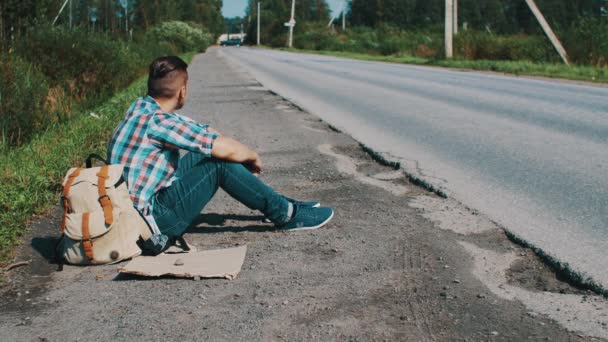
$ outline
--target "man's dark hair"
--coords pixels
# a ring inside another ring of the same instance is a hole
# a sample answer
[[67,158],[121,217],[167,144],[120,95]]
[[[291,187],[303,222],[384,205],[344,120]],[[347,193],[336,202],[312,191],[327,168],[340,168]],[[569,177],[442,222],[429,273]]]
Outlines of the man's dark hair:
[[148,89],[148,95],[154,98],[163,98],[167,99],[175,96],[182,85],[176,82],[182,79],[187,79],[187,72],[188,64],[180,58],[176,56],[166,56],[157,58],[151,63],[149,68]]

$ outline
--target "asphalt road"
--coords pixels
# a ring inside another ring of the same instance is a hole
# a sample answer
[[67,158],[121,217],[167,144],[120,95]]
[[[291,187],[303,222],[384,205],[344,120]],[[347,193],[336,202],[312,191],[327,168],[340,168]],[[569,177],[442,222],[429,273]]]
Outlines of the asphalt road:
[[408,170],[429,181],[466,205],[480,211],[507,229],[561,262],[568,263],[574,271],[608,288],[608,174],[608,88],[567,82],[510,77],[485,73],[455,71],[435,68],[360,61],[313,55],[244,48],[226,48],[221,51],[244,72],[250,73],[266,87],[308,110],[378,151],[386,152],[406,162]]

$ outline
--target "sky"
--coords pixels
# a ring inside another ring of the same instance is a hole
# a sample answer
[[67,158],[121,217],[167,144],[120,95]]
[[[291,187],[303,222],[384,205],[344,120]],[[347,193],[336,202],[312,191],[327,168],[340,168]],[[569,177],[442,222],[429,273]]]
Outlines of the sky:
[[[223,0],[223,7],[222,12],[225,17],[231,17],[240,16],[240,17],[244,16],[247,4],[247,0]],[[332,10],[336,10],[339,8],[340,0],[326,0]]]

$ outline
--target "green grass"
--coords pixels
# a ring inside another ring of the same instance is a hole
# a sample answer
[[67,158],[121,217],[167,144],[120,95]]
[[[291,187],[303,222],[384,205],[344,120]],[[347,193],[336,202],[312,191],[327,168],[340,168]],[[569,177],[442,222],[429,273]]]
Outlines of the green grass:
[[514,61],[464,60],[456,59],[452,60],[436,59],[427,59],[404,55],[397,55],[387,56],[348,52],[332,51],[325,51],[290,49],[282,48],[281,50],[299,53],[306,53],[341,57],[361,60],[408,64],[435,66],[450,68],[497,72],[518,75],[536,76],[602,83],[608,83],[608,68],[599,68],[588,66],[540,63],[535,63],[527,61]]
[[[18,148],[0,150],[0,266],[7,263],[13,256],[14,247],[19,244],[27,229],[29,220],[35,215],[45,215],[58,205],[62,179],[69,168],[74,166],[83,165],[86,157],[91,153],[105,155],[109,136],[133,100],[145,94],[146,90],[146,78],[142,77],[125,89],[117,93],[107,101],[97,107],[81,110],[68,122],[48,128],[45,132],[38,135],[28,143]],[[190,61],[195,53],[181,55],[185,60]]]

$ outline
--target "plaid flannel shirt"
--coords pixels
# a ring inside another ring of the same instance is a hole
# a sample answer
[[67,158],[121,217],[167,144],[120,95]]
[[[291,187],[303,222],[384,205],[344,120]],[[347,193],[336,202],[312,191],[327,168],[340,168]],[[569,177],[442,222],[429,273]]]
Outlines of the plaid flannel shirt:
[[110,141],[108,152],[108,161],[112,164],[124,164],[123,176],[127,181],[131,198],[135,207],[148,221],[154,230],[158,230],[152,218],[152,210],[154,203],[154,195],[159,191],[170,186],[177,179],[175,173],[180,156],[179,151],[181,149],[203,154],[210,158],[213,144],[218,135],[208,131],[208,125],[199,124],[189,118],[173,113],[164,113],[158,103],[149,95],[136,100],[127,111],[125,116],[114,132]]

